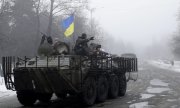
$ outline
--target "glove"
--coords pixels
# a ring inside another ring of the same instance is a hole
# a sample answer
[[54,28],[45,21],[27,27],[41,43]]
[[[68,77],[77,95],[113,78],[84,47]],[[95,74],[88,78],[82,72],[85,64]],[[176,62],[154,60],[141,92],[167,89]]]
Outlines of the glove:
[[91,37],[90,40],[94,40],[94,37]]

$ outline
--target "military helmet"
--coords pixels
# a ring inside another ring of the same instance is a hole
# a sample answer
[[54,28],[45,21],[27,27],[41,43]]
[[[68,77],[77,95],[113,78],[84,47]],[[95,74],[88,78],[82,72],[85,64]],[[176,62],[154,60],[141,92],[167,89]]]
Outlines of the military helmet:
[[82,33],[81,39],[82,38],[83,39],[87,38],[87,37],[86,33]]

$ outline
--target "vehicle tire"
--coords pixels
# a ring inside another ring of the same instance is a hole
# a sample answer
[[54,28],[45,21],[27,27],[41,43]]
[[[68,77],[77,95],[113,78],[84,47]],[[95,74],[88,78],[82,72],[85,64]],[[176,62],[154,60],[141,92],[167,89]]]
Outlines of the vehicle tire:
[[37,99],[41,102],[45,102],[43,103],[48,102],[51,100],[52,94],[53,93],[37,93]]
[[34,94],[34,91],[29,91],[25,90],[27,91],[17,91],[17,96],[18,100],[22,105],[27,106],[33,106],[34,102],[35,103],[37,99],[35,92]]
[[108,87],[109,89],[108,84],[108,82],[106,77],[105,76],[101,76],[98,78],[97,85],[97,101],[99,102],[103,102],[107,99],[108,93]]
[[119,77],[119,96],[124,96],[126,92],[127,84],[125,73],[123,75],[122,73]]
[[119,90],[119,80],[117,76],[115,75],[110,76],[110,77],[109,81],[110,79],[109,86],[109,90],[108,94],[109,98],[116,98],[118,96]]
[[95,78],[91,77],[89,77],[85,79],[82,90],[82,96],[81,94],[82,98],[82,99],[84,103],[84,104],[88,106],[93,105],[96,99],[96,91],[97,93],[96,88],[96,83]]

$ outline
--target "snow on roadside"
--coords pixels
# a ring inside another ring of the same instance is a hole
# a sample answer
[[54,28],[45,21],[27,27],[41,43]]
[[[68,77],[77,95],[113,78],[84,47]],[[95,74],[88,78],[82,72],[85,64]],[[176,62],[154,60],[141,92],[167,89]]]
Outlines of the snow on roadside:
[[174,65],[172,67],[172,65],[169,60],[169,63],[168,61],[158,60],[151,60],[147,62],[152,65],[163,69],[172,70],[172,71],[180,73],[180,61],[174,61]]
[[5,86],[4,79],[3,77],[0,77],[0,98],[2,98],[8,96],[15,95],[15,92],[10,90],[7,90]]

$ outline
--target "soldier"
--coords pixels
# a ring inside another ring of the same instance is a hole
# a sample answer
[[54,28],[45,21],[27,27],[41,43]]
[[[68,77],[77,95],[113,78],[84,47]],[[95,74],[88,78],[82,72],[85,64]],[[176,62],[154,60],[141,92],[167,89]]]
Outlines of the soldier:
[[174,60],[171,60],[171,65],[174,66]]
[[89,55],[89,50],[88,43],[90,40],[94,40],[94,37],[92,37],[88,39],[87,40],[87,36],[84,32],[82,35],[83,36],[78,37],[77,41],[76,39],[76,43],[74,49],[74,50],[77,55]]
[[40,45],[38,49],[38,54],[41,56],[50,56],[52,54],[53,50],[52,43],[53,45],[53,41],[50,35],[49,37],[44,34],[43,34]]
[[44,44],[44,43],[47,38],[47,42],[51,45],[53,44],[53,41],[51,36],[49,36],[49,37],[44,34],[43,34],[40,45]]

